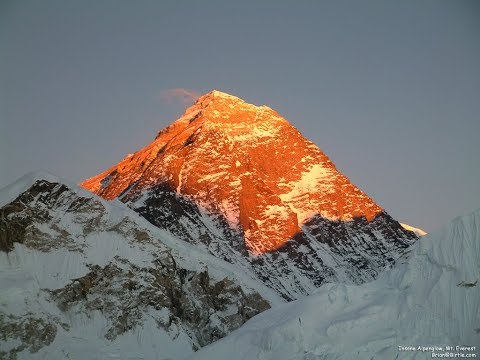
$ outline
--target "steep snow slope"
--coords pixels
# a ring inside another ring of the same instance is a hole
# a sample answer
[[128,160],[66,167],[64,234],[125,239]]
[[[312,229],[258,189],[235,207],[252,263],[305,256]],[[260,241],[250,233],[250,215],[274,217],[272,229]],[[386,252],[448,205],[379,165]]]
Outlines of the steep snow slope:
[[464,351],[464,355],[474,353],[480,357],[480,250],[480,209],[468,215],[458,218],[440,232],[422,237],[395,267],[373,282],[359,286],[349,286],[338,284],[329,284],[322,287],[314,294],[303,299],[279,306],[256,316],[239,329],[220,341],[201,350],[188,359],[227,359],[231,360],[250,359],[300,359],[427,359],[432,358],[432,351],[399,351],[398,346],[454,346],[475,346],[476,350]]
[[0,192],[0,359],[177,359],[225,335],[259,312],[281,302],[279,297],[255,279],[255,274],[243,271],[192,246],[153,226],[121,203],[108,202],[72,184],[65,185],[60,179],[46,173],[31,173]]

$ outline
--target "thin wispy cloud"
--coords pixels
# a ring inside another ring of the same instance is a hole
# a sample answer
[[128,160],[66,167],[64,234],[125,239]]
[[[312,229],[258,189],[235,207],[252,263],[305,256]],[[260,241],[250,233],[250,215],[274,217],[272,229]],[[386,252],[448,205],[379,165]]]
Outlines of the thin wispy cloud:
[[182,104],[187,105],[193,103],[201,94],[194,90],[181,88],[175,88],[173,89],[169,89],[161,92],[160,97],[167,103],[177,102],[181,102]]

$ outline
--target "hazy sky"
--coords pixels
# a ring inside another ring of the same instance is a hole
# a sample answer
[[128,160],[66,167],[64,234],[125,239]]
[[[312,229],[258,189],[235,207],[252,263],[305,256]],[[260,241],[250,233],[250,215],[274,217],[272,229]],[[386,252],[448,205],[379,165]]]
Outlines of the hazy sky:
[[480,207],[480,1],[403,0],[399,1],[171,1],[2,1],[0,5],[0,188],[31,170],[42,169],[76,182],[94,175],[150,142],[158,131],[176,119],[185,107],[180,98],[168,101],[162,94],[170,89],[182,88],[201,93],[216,89],[230,93],[258,105],[265,104],[275,109],[327,153],[340,170],[398,220],[432,231],[456,216]]

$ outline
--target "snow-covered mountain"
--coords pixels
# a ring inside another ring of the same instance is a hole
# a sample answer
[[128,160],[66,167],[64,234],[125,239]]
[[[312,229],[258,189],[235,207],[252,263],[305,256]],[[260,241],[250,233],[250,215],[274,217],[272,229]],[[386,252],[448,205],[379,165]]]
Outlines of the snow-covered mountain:
[[[339,284],[330,284],[323,286],[314,294],[300,300],[281,305],[258,315],[232,334],[194,354],[190,359],[218,359],[243,360],[258,359],[271,360],[320,359],[324,360],[349,359],[432,359],[434,353],[447,357],[461,358],[459,354],[480,356],[480,209],[470,214],[456,219],[441,231],[422,237],[402,258],[395,266],[375,281],[358,286]],[[465,348],[460,351],[457,346]],[[447,346],[454,348],[448,351]]]
[[255,274],[234,267],[152,225],[119,201],[109,202],[79,187],[45,173],[34,173],[24,177],[9,187],[0,190],[0,359],[178,359],[211,342],[221,338],[253,316],[283,301],[280,297],[255,279]]
[[290,300],[314,293],[324,283],[334,283],[340,290],[372,280],[389,267],[418,239],[415,233],[405,229],[337,170],[325,154],[272,109],[265,106],[257,107],[231,95],[215,91],[201,97],[182,117],[160,132],[153,142],[105,172],[84,182],[81,187],[45,173],[29,174],[0,192],[0,359],[180,359],[225,336],[259,313]]
[[201,97],[176,121],[160,132],[153,142],[104,172],[83,182],[81,186],[107,199],[119,199],[157,227],[167,230],[184,240],[243,269],[252,269],[262,281],[286,299],[294,299],[310,293],[325,282],[361,283],[373,279],[418,238],[414,233],[406,230],[370,198],[351,183],[316,145],[306,139],[290,123],[269,107],[252,105],[236,97],[217,91],[213,91]]

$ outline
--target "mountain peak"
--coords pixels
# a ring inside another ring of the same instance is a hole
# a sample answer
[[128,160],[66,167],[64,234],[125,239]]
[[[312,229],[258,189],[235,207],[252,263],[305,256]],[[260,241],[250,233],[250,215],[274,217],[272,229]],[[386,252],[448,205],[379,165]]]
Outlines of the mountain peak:
[[200,96],[189,109],[186,110],[187,113],[191,108],[196,109],[200,109],[205,108],[213,104],[228,103],[233,104],[240,103],[246,103],[243,99],[218,90],[213,90]]
[[259,106],[249,103],[240,98],[220,91],[214,90],[200,97],[192,106],[188,108],[180,118],[171,125],[178,128],[185,128],[188,132],[190,131],[217,136],[212,134],[222,133],[227,137],[228,141],[241,142],[253,142],[266,137],[275,137],[281,132],[283,127],[289,127],[294,128],[282,116],[272,109],[265,105]]
[[239,100],[244,101],[240,98],[235,96],[215,89],[211,91],[200,97],[207,97],[209,96],[215,98],[220,98],[232,100]]
[[237,96],[218,90],[214,89],[202,95],[198,98],[196,102],[203,102],[204,100],[215,101],[220,101],[241,102],[245,102],[244,100]]
[[[217,90],[213,90],[199,97],[192,106],[185,110],[184,115],[195,111],[207,109],[207,108],[212,111],[215,110],[222,112],[223,118],[227,118],[228,113],[237,113],[248,110],[253,111],[259,111],[269,109],[270,111],[274,111],[265,105],[259,106],[248,103],[244,100],[236,96]],[[214,119],[219,116],[213,116]]]
[[191,200],[207,212],[223,217],[232,229],[240,229],[243,233],[247,247],[254,255],[273,250],[284,245],[286,241],[300,232],[303,225],[316,216],[333,221],[348,221],[364,217],[370,222],[383,210],[338,171],[326,155],[280,115],[269,107],[252,105],[239,98],[219,91],[214,90],[202,96],[176,121],[160,132],[152,143],[105,172],[82,183],[84,187],[108,199],[120,197],[127,201],[132,201],[145,190],[163,184],[178,194]]

